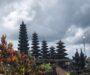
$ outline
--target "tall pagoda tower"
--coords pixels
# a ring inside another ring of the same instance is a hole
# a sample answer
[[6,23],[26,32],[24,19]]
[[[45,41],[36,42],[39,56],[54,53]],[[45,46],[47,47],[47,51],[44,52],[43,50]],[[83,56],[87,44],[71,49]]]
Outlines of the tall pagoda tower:
[[28,37],[27,32],[26,23],[25,25],[23,20],[21,25],[20,23],[20,29],[19,36],[19,40],[18,43],[19,41],[18,47],[18,51],[19,49],[21,54],[22,53],[28,54],[29,46]]

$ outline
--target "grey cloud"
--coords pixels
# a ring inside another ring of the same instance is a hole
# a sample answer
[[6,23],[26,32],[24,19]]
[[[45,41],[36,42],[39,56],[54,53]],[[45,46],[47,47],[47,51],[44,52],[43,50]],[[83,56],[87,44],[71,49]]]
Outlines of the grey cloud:
[[[54,40],[61,39],[65,36],[65,32],[66,33],[68,28],[73,24],[77,25],[81,25],[79,26],[82,27],[82,25],[86,27],[86,24],[88,27],[89,23],[89,13],[87,10],[85,14],[81,14],[82,12],[81,13],[80,9],[84,4],[88,4],[88,0],[84,1],[86,0],[79,1],[81,0],[74,0],[76,1],[68,0],[69,1],[63,0],[57,0],[57,3],[51,7],[45,8],[47,9],[42,10],[41,6],[39,4],[40,1],[36,1],[35,4],[36,5],[32,5],[35,7],[32,7],[32,10],[35,11],[36,14],[34,20],[32,22],[28,21],[26,22],[28,29],[29,32],[33,32],[28,35],[30,35],[31,38],[31,35],[30,34],[32,34],[35,30],[38,34],[39,33],[41,39],[44,38],[45,35],[45,39],[46,37],[48,41],[52,41]],[[14,37],[13,35],[14,39],[16,37],[17,33],[16,30],[14,34],[16,36]],[[7,3],[6,6],[8,6],[8,2],[6,0],[5,3]],[[77,16],[76,13],[76,12],[79,12]],[[9,2],[12,4],[13,2],[14,1]],[[20,1],[18,0],[16,1],[14,2],[16,2]],[[47,7],[47,6],[48,5],[44,6]],[[9,9],[12,10],[14,9]],[[31,11],[30,12],[31,14]],[[18,24],[19,26],[19,23]]]
[[[34,19],[33,17],[32,21],[28,20],[25,20],[25,22],[27,25],[29,39],[31,39],[31,36],[33,32],[37,32],[39,35],[40,40],[46,39],[49,42],[53,42],[53,41],[62,39],[71,38],[71,37],[74,38],[75,36],[76,31],[77,33],[78,28],[84,29],[82,30],[84,31],[88,31],[88,32],[90,31],[89,26],[90,28],[90,13],[89,15],[90,11],[90,0],[34,0],[34,2],[31,8],[32,9],[27,12],[29,13],[28,17],[34,15]],[[19,3],[22,1],[20,0],[0,0],[0,20],[1,26],[0,26],[2,29],[2,22],[1,22],[3,15],[4,17],[6,16],[11,12],[13,12],[15,10],[13,6],[12,8],[13,3],[17,3],[19,6]],[[9,31],[7,30],[4,28],[2,30],[1,28],[0,31],[0,35],[3,31],[3,30],[4,29],[4,32],[6,32],[8,36],[8,39],[17,40],[18,38],[19,30],[19,26],[21,22],[21,20],[18,20],[15,26],[17,26],[17,29]],[[71,40],[76,46],[76,44],[80,44],[82,43],[82,39],[79,37],[77,38],[74,39],[76,40]],[[72,27],[72,25],[75,25],[75,28],[71,29],[74,31],[72,33],[68,32],[67,32],[70,27]],[[87,41],[85,42],[89,43],[90,34],[88,33],[86,37],[87,37]],[[54,4],[53,1],[56,1]],[[41,3],[42,5],[39,4]]]
[[[39,35],[40,39],[46,38],[49,41],[53,41],[59,39],[63,39],[65,37],[69,37],[66,34],[67,31],[73,24],[76,25],[77,29],[76,27],[76,32],[78,27],[79,27],[83,28],[81,27],[88,27],[89,25],[89,13],[88,11],[90,10],[85,11],[84,15],[82,10],[81,12],[81,8],[83,7],[83,9],[86,4],[87,6],[89,2],[90,4],[89,0],[85,0],[87,1],[83,0],[82,1],[80,0],[74,0],[76,1],[68,0],[69,1],[63,0],[58,0],[57,4],[56,4],[53,6],[49,8],[45,9],[45,11],[43,11],[39,4],[38,5],[38,1],[36,7],[35,6],[33,10],[36,12],[36,15],[33,21],[31,22],[26,23],[29,25],[30,25],[29,28],[29,32],[31,32],[31,34],[36,31]],[[80,40],[78,37],[77,41],[79,42]],[[73,36],[74,38],[74,35],[69,35],[70,37]],[[30,37],[32,36],[29,33]]]
[[74,23],[77,25],[81,26],[82,27],[86,27],[90,26],[90,7],[86,10],[85,10],[84,14],[83,12],[79,12],[77,15],[74,19]]

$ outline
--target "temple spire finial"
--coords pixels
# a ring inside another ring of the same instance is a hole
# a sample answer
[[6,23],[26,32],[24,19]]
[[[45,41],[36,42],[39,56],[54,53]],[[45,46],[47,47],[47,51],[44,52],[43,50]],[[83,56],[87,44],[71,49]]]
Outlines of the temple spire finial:
[[22,24],[24,24],[24,21],[22,19]]
[[78,52],[78,49],[76,49],[76,52]]

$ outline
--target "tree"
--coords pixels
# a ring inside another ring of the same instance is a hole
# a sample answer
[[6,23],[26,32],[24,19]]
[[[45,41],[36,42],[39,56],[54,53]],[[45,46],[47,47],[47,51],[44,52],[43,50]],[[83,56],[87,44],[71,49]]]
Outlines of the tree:
[[59,59],[66,59],[67,57],[66,58],[67,55],[66,50],[64,44],[65,43],[60,40],[57,44],[56,49],[57,47],[56,51],[57,53],[56,58]]
[[33,33],[32,36],[32,47],[30,48],[32,48],[31,52],[32,50],[32,55],[36,57],[34,58],[39,58],[40,54],[40,49],[39,48],[41,47],[39,47],[38,34],[37,33]]
[[79,69],[79,68],[80,64],[79,66],[80,62],[80,56],[78,52],[78,49],[76,49],[76,52],[73,58],[75,68],[78,69]]
[[80,57],[80,68],[83,69],[85,68],[86,61],[86,57],[83,52],[81,48]]
[[44,59],[47,59],[49,57],[48,53],[49,51],[48,50],[47,41],[43,40],[42,43],[41,53],[41,57]]
[[25,25],[23,21],[22,24],[20,26],[19,38],[18,51],[19,49],[21,53],[23,53],[28,54],[29,46],[28,41],[28,37],[27,32],[26,23]]
[[56,55],[55,50],[56,49],[52,46],[51,45],[49,53],[50,59],[54,59],[55,57],[55,53]]
[[86,57],[83,52],[81,48],[81,51],[79,55],[77,48],[76,51],[74,58],[73,56],[74,64],[76,67],[76,69],[84,69],[86,61]]

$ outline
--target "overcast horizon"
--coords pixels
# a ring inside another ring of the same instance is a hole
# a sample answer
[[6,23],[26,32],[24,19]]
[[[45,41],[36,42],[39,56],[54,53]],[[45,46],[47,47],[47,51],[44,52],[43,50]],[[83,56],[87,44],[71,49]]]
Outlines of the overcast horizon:
[[[65,45],[70,58],[75,53],[76,49],[79,49],[80,51],[81,47],[84,51],[84,43],[83,41],[85,40],[85,43],[86,53],[89,57],[90,55],[90,0],[0,0],[0,35],[3,35],[1,34],[5,33],[7,34],[7,38],[8,42],[11,41],[14,43],[14,48],[17,49],[19,33],[19,27],[23,20],[27,27],[27,29],[29,40],[31,40],[31,35],[35,32],[37,32],[39,37],[40,42],[41,41],[45,39],[47,42],[48,40],[49,48],[52,45],[56,46],[56,44],[58,40],[62,40],[65,44]],[[85,39],[83,39],[84,36]]]

